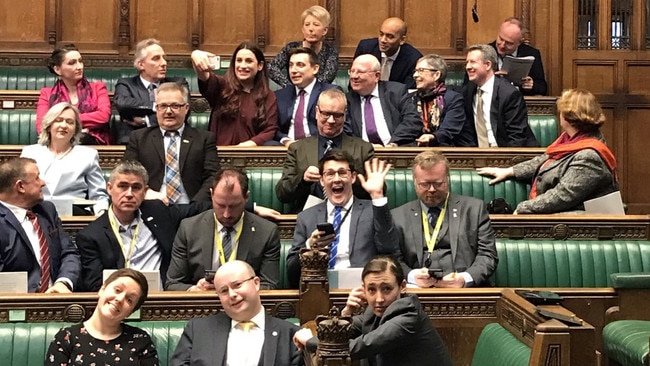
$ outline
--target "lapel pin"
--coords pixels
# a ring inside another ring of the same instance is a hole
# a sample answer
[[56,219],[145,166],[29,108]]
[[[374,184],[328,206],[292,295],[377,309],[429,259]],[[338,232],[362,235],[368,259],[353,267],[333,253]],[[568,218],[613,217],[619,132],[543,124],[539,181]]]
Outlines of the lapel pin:
[[190,143],[190,141],[186,139],[183,139],[182,142],[188,144],[186,143]]
[[148,221],[152,221],[153,219],[154,218],[150,216],[149,218],[148,216],[146,220]]
[[459,211],[455,208],[452,209],[453,214],[453,218],[457,218],[458,217],[457,215],[457,211]]
[[273,331],[272,334],[272,336],[277,336],[278,335],[277,331]]
[[253,227],[255,226],[251,227],[251,231],[254,232],[255,232],[255,227]]

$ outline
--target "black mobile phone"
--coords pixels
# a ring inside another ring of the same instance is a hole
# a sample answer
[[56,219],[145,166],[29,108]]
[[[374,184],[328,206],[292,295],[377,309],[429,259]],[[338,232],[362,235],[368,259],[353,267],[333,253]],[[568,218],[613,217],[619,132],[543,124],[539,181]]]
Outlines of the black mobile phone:
[[335,234],[334,228],[332,224],[330,223],[319,223],[318,225],[317,223],[317,228],[320,232],[321,231],[325,232],[325,235]]
[[439,280],[443,278],[443,273],[442,269],[428,269],[429,276],[431,277]]
[[204,275],[206,282],[211,283],[213,283],[216,271],[217,270],[205,270],[204,273]]

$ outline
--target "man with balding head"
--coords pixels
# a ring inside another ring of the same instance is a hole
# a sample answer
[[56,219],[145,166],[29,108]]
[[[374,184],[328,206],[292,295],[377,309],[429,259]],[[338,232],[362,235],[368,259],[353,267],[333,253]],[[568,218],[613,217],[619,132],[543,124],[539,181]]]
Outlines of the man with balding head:
[[364,39],[360,41],[355,51],[354,59],[363,54],[372,54],[379,60],[381,67],[381,80],[388,80],[403,83],[409,88],[415,88],[415,83],[413,77],[413,71],[418,59],[423,56],[416,48],[406,42],[407,26],[405,22],[401,19],[396,17],[392,17],[386,19],[382,24],[377,38]]
[[260,288],[260,279],[250,265],[243,261],[236,260],[223,264],[217,271],[214,278],[214,285],[224,311],[212,316],[191,319],[187,324],[171,360],[171,365],[263,365],[267,366],[278,365],[303,365],[302,357],[292,341],[293,335],[300,328],[288,322],[268,315],[262,305],[259,292]]
[[408,94],[408,90],[405,85],[397,82],[380,80],[380,62],[372,55],[364,54],[355,58],[349,71],[351,91],[346,94],[349,108],[348,117],[349,128],[353,136],[359,137],[375,146],[414,146],[416,138],[420,137],[422,126],[422,120]]

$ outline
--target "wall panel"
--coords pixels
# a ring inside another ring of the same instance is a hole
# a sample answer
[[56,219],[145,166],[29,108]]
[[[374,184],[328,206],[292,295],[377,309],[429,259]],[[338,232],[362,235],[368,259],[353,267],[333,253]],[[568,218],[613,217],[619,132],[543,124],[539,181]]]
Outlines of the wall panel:
[[201,31],[202,39],[200,47],[212,52],[223,55],[231,55],[234,49],[241,42],[247,40],[255,42],[255,23],[254,19],[255,9],[255,0],[240,0],[236,1],[220,0],[205,0],[203,10],[200,15],[202,24]]
[[574,66],[574,83],[575,87],[587,89],[588,90],[595,94],[609,94],[613,93],[617,84],[617,63],[614,61],[600,61],[578,60]]
[[366,38],[377,37],[382,21],[390,16],[390,1],[384,0],[356,0],[354,1],[341,1],[339,5],[340,7],[340,20],[339,25],[340,29],[339,50],[339,54],[344,57],[352,57],[359,41]]
[[[149,0],[139,0],[135,2],[135,11],[131,15],[134,20],[132,43],[135,44],[140,40],[152,37],[157,38],[161,41],[167,54],[184,53],[189,54],[191,51],[191,23],[192,0],[186,0],[165,1]],[[212,16],[212,14],[204,14],[204,16]]]
[[7,1],[0,1],[0,47],[3,49],[39,49],[47,46],[46,11],[47,3],[41,0]]
[[630,208],[637,212],[650,212],[650,190],[647,183],[650,182],[650,170],[648,167],[648,141],[650,141],[650,129],[648,125],[650,113],[650,105],[643,107],[631,107],[627,109],[627,116],[625,124],[621,127],[627,132],[627,144],[619,150],[623,150],[623,154],[617,156],[619,164],[625,164],[627,168],[628,178],[625,182],[626,201],[632,204]]
[[301,24],[300,17],[303,11],[313,5],[319,5],[318,1],[310,0],[284,0],[282,1],[269,1],[269,35],[267,38],[267,46],[265,50],[267,54],[276,54],[290,41],[302,40]]
[[116,32],[119,21],[116,17],[118,15],[115,3],[110,1],[96,1],[72,0],[67,0],[60,3],[60,10],[59,17],[60,31],[59,40],[63,43],[75,43],[83,52],[88,52],[104,50],[113,51],[115,47],[117,36]]
[[470,14],[470,10],[473,5],[473,1],[468,1],[466,10],[468,15],[466,19],[467,38],[467,44],[470,45],[478,43],[488,43],[495,40],[500,26],[504,19],[515,15],[515,0],[483,0],[478,3],[479,23],[474,23]]
[[627,92],[631,94],[640,94],[647,95],[650,90],[650,62],[645,61],[641,62],[627,62],[625,65],[625,78],[627,85]]
[[418,47],[423,54],[434,52],[447,51],[447,53],[453,53],[454,42],[452,30],[452,25],[454,18],[452,2],[440,1],[435,1],[423,6],[422,1],[414,0],[404,0],[404,18],[409,26],[408,31],[408,42],[418,45]]

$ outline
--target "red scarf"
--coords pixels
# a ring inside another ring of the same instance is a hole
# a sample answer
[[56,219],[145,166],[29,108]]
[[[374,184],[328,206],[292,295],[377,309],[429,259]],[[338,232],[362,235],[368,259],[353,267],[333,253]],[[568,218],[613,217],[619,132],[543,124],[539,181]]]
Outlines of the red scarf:
[[[98,102],[95,95],[93,93],[90,84],[86,78],[82,78],[77,84],[77,91],[78,103],[77,107],[80,113],[86,113],[96,111],[98,106]],[[71,102],[67,88],[62,80],[58,79],[52,89],[52,93],[49,100],[49,107],[61,102]]]
[[560,135],[550,146],[548,146],[545,152],[550,158],[540,165],[534,178],[529,196],[529,199],[534,199],[537,195],[536,183],[539,172],[543,167],[552,161],[558,160],[566,156],[585,149],[592,149],[596,151],[611,171],[616,182],[616,168],[617,164],[616,159],[611,151],[601,140],[581,133],[577,134],[572,137],[565,132]]

